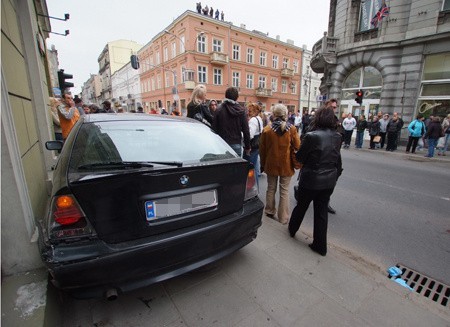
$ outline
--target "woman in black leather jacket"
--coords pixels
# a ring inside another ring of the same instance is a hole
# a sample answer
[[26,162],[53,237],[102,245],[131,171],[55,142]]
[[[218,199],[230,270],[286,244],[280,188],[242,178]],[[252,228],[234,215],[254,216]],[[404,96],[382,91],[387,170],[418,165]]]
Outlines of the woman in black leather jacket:
[[340,152],[341,136],[336,130],[336,121],[333,109],[330,107],[319,109],[316,113],[314,130],[306,134],[299,150],[296,155],[297,160],[303,164],[300,174],[298,193],[298,202],[291,215],[289,226],[290,237],[294,237],[300,226],[311,201],[314,201],[314,222],[313,243],[309,245],[312,250],[324,256],[327,254],[327,235],[328,213],[327,208],[330,197],[334,190],[337,179],[342,171],[342,165]]

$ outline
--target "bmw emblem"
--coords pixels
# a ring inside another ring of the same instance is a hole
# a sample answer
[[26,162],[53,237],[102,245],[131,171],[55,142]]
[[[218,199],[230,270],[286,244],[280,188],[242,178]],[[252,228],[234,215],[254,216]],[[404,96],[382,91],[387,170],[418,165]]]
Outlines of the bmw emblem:
[[180,184],[183,186],[187,186],[189,182],[189,177],[185,175],[184,175],[180,177]]

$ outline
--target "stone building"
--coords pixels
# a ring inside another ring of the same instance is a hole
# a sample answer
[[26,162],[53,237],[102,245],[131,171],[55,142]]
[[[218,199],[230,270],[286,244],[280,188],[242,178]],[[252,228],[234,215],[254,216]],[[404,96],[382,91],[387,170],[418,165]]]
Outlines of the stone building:
[[[322,95],[331,98],[338,98],[341,113],[365,114],[367,117],[379,111],[390,113],[399,112],[406,123],[410,122],[416,114],[421,113],[427,116],[433,114],[443,117],[450,112],[450,0],[404,0],[400,1],[364,0],[330,0],[329,29],[324,33],[324,37],[314,45],[311,66],[316,73],[325,73],[320,88]],[[364,93],[364,98],[361,106],[355,102],[355,92],[361,89]]]

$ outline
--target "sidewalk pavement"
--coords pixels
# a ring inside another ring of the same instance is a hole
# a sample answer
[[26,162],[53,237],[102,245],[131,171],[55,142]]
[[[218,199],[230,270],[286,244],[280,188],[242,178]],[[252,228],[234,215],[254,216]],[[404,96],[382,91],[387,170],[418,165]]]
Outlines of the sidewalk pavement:
[[[259,326],[450,326],[450,309],[408,290],[387,278],[386,267],[380,267],[330,244],[327,256],[323,257],[311,251],[308,246],[312,236],[304,234],[301,228],[294,239],[289,236],[286,226],[264,216],[256,240],[234,254],[204,269],[122,295],[113,303],[102,299],[88,300],[77,300],[67,297],[61,298],[52,287],[48,287],[46,299],[42,301],[40,284],[46,284],[46,274],[44,269],[2,279],[2,326],[103,326]],[[382,150],[355,150],[377,152],[387,155],[403,156],[407,160],[450,162],[450,157],[425,158],[421,155],[405,154],[403,146],[393,153]]]

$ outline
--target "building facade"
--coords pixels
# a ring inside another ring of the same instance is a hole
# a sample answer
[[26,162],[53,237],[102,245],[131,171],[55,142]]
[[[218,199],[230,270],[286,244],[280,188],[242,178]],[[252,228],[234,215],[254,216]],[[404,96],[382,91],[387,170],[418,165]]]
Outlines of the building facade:
[[130,61],[130,56],[138,51],[143,46],[133,41],[127,40],[115,40],[107,43],[98,58],[99,68],[98,74],[100,78],[102,87],[101,96],[102,103],[104,100],[112,101],[112,95],[111,76],[118,70]]
[[130,62],[129,62],[114,73],[113,72],[111,80],[112,94],[112,100],[115,108],[119,107],[119,106],[123,108],[125,112],[129,112],[132,110],[137,110],[138,106],[141,106],[142,101],[141,99],[140,80],[138,71],[132,68]]
[[323,98],[320,93],[320,89],[321,79],[324,75],[315,72],[311,69],[311,65],[312,51],[307,49],[306,44],[303,47],[302,72],[302,76],[303,84],[302,90],[300,93],[300,108],[302,113],[308,112],[309,113],[314,110],[320,107],[323,103]]
[[42,266],[37,244],[37,224],[44,214],[50,191],[49,173],[56,161],[54,156],[45,149],[45,142],[52,139],[54,135],[50,113],[49,100],[51,89],[46,53],[45,41],[51,28],[45,1],[31,0],[12,0],[1,2],[2,17],[1,22],[2,37],[1,56],[2,77],[1,90],[1,205],[1,256],[2,276],[12,275],[31,270]]
[[292,41],[284,42],[268,37],[265,33],[247,30],[244,25],[237,27],[228,22],[221,21],[190,11],[186,11],[172,22],[168,27],[157,35],[139,51],[141,92],[145,112],[157,107],[171,108],[175,101],[184,113],[195,84],[205,84],[208,90],[207,98],[222,101],[226,88],[233,86],[238,87],[240,92],[239,102],[260,101],[265,109],[276,103],[283,103],[293,110],[299,109],[299,94],[301,86],[301,71],[302,49],[293,45]]
[[[418,114],[444,116],[450,112],[450,0],[408,0],[398,1],[366,0],[330,0],[329,27],[323,38],[314,45],[311,66],[315,72],[324,73],[324,78],[320,87],[321,94],[329,98],[338,98],[340,103],[340,112],[345,113],[350,112],[356,115],[363,114],[369,116],[379,111],[390,113],[398,112],[407,124]],[[361,89],[364,93],[364,98],[361,106],[355,102],[355,92]],[[378,15],[382,19],[374,19]],[[384,3],[388,10],[384,9]]]
[[90,78],[82,85],[81,92],[81,97],[83,101],[84,104],[99,104],[103,102],[101,97],[102,93],[102,86],[101,81],[99,75],[95,74],[91,74]]

